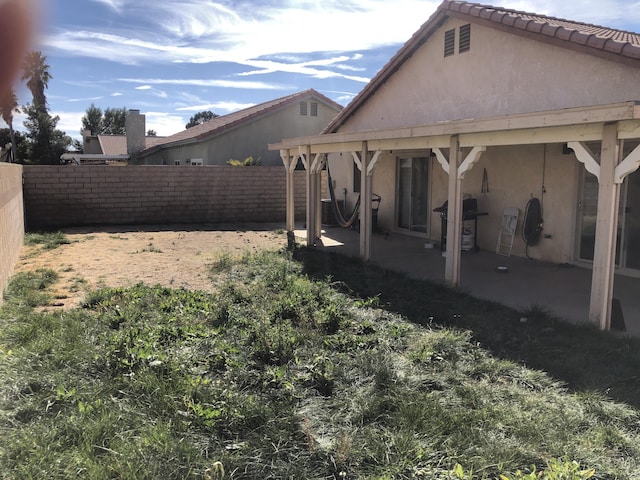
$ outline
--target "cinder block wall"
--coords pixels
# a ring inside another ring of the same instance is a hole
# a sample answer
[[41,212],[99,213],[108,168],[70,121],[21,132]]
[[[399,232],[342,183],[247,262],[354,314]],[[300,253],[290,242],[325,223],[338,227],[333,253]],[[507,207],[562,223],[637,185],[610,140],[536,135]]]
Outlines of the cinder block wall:
[[[45,230],[70,226],[193,223],[244,222],[285,222],[286,209],[286,176],[284,167],[177,166],[24,166],[24,196],[28,231]],[[306,201],[306,180],[304,171],[295,171],[296,221],[304,221]],[[323,178],[323,199],[326,195],[326,179]]]
[[0,163],[0,303],[2,303],[2,295],[19,256],[24,239],[24,224],[22,178],[23,168],[19,165]]

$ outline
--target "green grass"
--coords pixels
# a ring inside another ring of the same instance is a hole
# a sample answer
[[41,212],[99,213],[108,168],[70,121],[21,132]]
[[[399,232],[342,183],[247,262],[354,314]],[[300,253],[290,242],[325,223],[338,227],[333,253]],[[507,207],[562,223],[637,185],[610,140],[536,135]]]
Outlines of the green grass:
[[35,232],[25,234],[25,238],[24,241],[25,245],[40,245],[43,250],[49,250],[57,248],[61,245],[71,243],[63,232]]
[[27,279],[14,276],[0,319],[0,478],[351,479],[479,479],[515,478],[582,479],[594,468],[596,479],[640,479],[640,416],[638,405],[639,342],[564,325],[540,313],[524,325],[518,321],[522,314],[488,302],[481,302],[439,286],[402,277],[354,260],[305,249],[232,258],[226,254],[210,268],[216,294],[141,285],[127,289],[107,288],[91,293],[83,308],[57,313],[37,313],[23,298],[46,291],[51,274],[44,270]]

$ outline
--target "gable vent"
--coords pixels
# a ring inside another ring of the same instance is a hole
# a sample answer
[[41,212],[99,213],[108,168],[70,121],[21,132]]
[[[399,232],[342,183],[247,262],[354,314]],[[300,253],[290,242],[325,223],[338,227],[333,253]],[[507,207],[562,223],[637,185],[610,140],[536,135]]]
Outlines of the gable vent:
[[318,103],[316,102],[311,102],[310,105],[310,116],[318,117]]
[[444,55],[445,57],[453,55],[455,52],[455,29],[445,31],[444,44]]
[[307,102],[300,102],[300,115],[303,116],[307,116],[308,114],[308,106]]
[[460,27],[459,36],[459,53],[466,52],[470,50],[471,38],[471,25],[467,24]]

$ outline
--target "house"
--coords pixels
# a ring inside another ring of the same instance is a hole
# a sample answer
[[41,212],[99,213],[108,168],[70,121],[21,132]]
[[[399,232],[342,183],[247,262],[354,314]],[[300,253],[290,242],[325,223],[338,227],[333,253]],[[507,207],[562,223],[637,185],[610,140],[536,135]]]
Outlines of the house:
[[132,154],[141,149],[150,147],[156,144],[163,142],[165,137],[151,136],[145,135],[145,116],[138,110],[128,110],[125,126],[128,135],[93,135],[89,129],[82,132],[83,142],[83,153],[74,152],[63,154],[61,158],[63,162],[76,165],[94,165],[99,164],[122,165],[128,164]]
[[165,138],[162,142],[143,149],[136,154],[136,163],[151,165],[225,165],[230,160],[244,160],[249,157],[260,161],[264,166],[281,165],[279,153],[269,151],[268,144],[289,136],[316,135],[341,111],[341,106],[313,89],[312,89],[273,100],[213,119]]
[[[313,244],[320,235],[320,203],[318,184],[323,164],[328,163],[337,191],[346,191],[351,206],[361,196],[360,256],[368,260],[371,250],[372,192],[383,197],[376,219],[379,227],[421,236],[436,242],[445,241],[445,282],[458,287],[460,279],[461,245],[467,231],[463,199],[470,197],[485,216],[478,219],[477,244],[482,250],[495,250],[505,208],[516,207],[520,215],[511,254],[550,262],[582,265],[592,269],[589,319],[602,329],[610,329],[614,272],[640,273],[640,146],[640,35],[595,25],[456,0],[446,0],[337,117],[318,135],[283,140],[269,147],[279,152],[287,169],[301,158],[307,170],[307,242]],[[529,215],[532,197],[539,200],[542,231],[526,240],[519,232],[536,230]],[[287,205],[287,229],[293,229],[293,209]],[[437,211],[447,201],[446,221]]]

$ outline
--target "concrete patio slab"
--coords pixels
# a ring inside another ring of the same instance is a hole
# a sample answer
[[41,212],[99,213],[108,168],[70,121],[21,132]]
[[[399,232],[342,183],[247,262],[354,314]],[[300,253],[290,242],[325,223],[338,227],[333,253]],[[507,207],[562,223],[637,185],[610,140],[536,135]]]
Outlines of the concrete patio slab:
[[[525,312],[534,308],[542,309],[561,319],[575,324],[588,323],[588,316],[591,282],[591,269],[569,264],[552,264],[515,256],[508,257],[485,251],[467,251],[462,254],[460,290],[479,298],[491,300]],[[372,236],[372,247],[371,262],[384,268],[405,273],[412,278],[429,280],[444,284],[445,257],[438,247],[425,248],[426,238],[391,232],[387,234],[376,234]],[[620,313],[614,315],[614,321],[623,319],[628,335],[640,336],[640,279],[616,274],[614,284],[614,296],[620,307]],[[359,256],[359,233],[353,230],[323,225],[322,237],[315,246],[349,256]],[[304,243],[307,231],[301,229],[294,232],[299,241]]]

